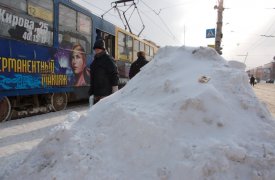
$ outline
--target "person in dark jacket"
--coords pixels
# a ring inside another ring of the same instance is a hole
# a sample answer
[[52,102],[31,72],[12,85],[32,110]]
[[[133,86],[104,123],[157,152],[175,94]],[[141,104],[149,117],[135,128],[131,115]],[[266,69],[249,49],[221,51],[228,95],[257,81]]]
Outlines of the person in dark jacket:
[[250,79],[250,83],[253,87],[255,83],[255,77],[252,75]]
[[98,102],[101,99],[117,91],[118,89],[118,71],[113,58],[105,52],[105,45],[103,40],[99,39],[95,43],[93,48],[95,52],[95,56],[93,61],[90,66],[90,74],[91,78],[89,94],[94,96],[93,101],[94,104]]
[[129,73],[129,77],[130,79],[134,77],[140,70],[143,66],[147,64],[148,62],[145,57],[145,52],[143,51],[139,51],[137,54],[138,58],[135,62],[131,64],[131,65]]

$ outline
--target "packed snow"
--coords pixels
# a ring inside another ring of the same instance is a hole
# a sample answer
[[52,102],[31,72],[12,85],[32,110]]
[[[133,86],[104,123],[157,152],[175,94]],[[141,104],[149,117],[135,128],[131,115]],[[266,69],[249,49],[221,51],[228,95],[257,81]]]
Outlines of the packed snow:
[[248,180],[275,179],[275,125],[274,120],[268,110],[256,97],[249,83],[244,64],[234,61],[227,61],[217,54],[214,49],[203,47],[165,47],[160,49],[154,59],[149,63],[122,89],[91,107],[86,114],[81,115],[77,112],[72,112],[65,123],[55,127],[53,132],[48,136],[35,148],[31,152],[19,167],[11,171],[6,179],[24,179],[66,180],[70,179],[97,180],[170,180],[184,179],[189,180],[209,179],[224,180],[240,179]]

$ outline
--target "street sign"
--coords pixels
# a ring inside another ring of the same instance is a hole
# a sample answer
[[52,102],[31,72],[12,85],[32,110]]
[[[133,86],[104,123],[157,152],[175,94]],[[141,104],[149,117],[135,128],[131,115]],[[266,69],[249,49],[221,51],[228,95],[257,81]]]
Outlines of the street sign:
[[212,29],[207,29],[206,32],[206,38],[215,38],[215,29],[214,28]]

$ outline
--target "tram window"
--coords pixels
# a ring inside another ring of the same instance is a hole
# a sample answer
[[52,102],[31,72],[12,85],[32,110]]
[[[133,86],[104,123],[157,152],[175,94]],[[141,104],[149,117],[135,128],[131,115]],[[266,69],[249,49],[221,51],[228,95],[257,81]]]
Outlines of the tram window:
[[133,38],[130,36],[120,32],[118,34],[118,43],[119,49],[118,47],[119,53],[119,59],[122,60],[128,61],[132,61],[133,57]]
[[127,36],[127,48],[126,46],[127,50],[128,58],[131,62],[133,59],[133,38],[132,37],[127,35],[126,38]]
[[126,35],[120,32],[118,34],[118,45],[124,47],[125,45],[125,40],[126,36],[125,38]]
[[154,51],[153,47],[150,47],[150,56],[153,57],[154,55]]
[[133,56],[133,60],[134,62],[137,58],[137,53],[139,50],[139,46],[140,42],[139,41],[135,39],[134,42],[134,47]]
[[91,34],[91,19],[87,16],[81,13],[78,13],[77,22],[78,22],[77,29],[79,32],[87,34]]
[[150,55],[150,49],[148,45],[145,45],[145,53],[146,55]]
[[34,29],[33,38],[34,36],[33,41],[44,44],[52,45],[53,43],[53,2],[52,0],[48,1],[40,0],[29,0],[28,3],[28,13],[29,15],[34,17],[35,19]]
[[69,49],[67,48],[71,47],[76,44],[80,44],[84,49],[86,53],[90,53],[91,51],[91,19],[87,16],[74,10],[67,7],[61,4],[60,3],[59,10],[59,39],[58,37],[59,42],[59,46],[62,48]]
[[118,58],[121,60],[127,60],[127,56],[125,50],[126,43],[125,45],[125,43],[126,35],[120,32],[118,34],[118,55],[119,53]]
[[151,59],[149,55],[150,51],[150,49],[148,45],[145,45],[145,51],[146,59],[149,60]]
[[28,14],[34,17],[36,17],[51,23],[53,22],[53,1],[37,0],[29,0],[28,3]]
[[144,43],[140,42],[140,51],[144,51]]
[[134,42],[134,51],[139,51],[139,41],[135,39]]
[[65,6],[60,4],[59,9],[59,26],[60,30],[65,30],[69,31],[73,30],[76,31],[76,11],[73,10]]
[[105,47],[108,53],[113,57],[115,57],[115,36],[112,35],[106,32],[99,30],[101,29],[96,29],[96,41],[100,39],[104,40],[105,44]]
[[115,37],[110,34],[109,34],[105,32],[103,32],[103,36],[102,34],[103,39],[105,42],[105,47],[108,53],[114,57],[115,56],[114,51],[114,41]]
[[115,57],[115,53],[114,50],[115,46],[114,48],[115,37],[111,35],[107,35],[109,36],[106,36],[104,40],[105,40],[106,44],[105,42],[106,48],[107,50],[110,55],[112,55],[112,57]]
[[[4,10],[3,18],[4,20],[0,22],[0,35],[8,37],[13,39],[25,41],[47,45],[51,46],[53,43],[53,30],[52,26],[53,26],[52,20],[53,12],[53,1],[43,1],[41,0],[37,1],[31,0],[27,1],[21,0],[22,1],[17,0],[11,1],[1,0],[0,5],[0,9]],[[45,19],[45,17],[50,17],[49,19]],[[28,2],[28,5],[25,3]]]
[[[77,15],[77,26],[78,40],[80,41],[84,41],[82,43],[84,48],[87,53],[90,53],[91,51],[91,31],[92,23],[91,18],[83,14],[78,12]],[[80,43],[82,42],[78,42]]]
[[148,57],[149,62],[151,59],[152,61],[153,55],[154,57],[154,52],[153,47],[149,46],[149,50],[150,50]]
[[26,0],[1,0],[0,5],[2,4],[12,8],[13,10],[14,8],[25,12],[27,11],[27,5]]
[[12,19],[11,21],[12,15],[17,15],[15,16],[19,17],[25,14],[27,5],[26,4],[26,0],[12,0],[14,1],[8,0],[1,0],[0,3],[0,10],[6,13],[3,13],[2,18],[2,22],[0,19],[0,36],[9,37],[15,39],[23,40],[22,36],[25,31],[25,29],[26,28],[17,26],[12,25]]

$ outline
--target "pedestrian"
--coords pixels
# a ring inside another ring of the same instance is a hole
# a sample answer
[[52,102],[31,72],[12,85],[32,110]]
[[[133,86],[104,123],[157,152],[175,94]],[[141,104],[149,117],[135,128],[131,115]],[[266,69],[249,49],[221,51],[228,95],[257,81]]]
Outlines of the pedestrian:
[[137,51],[137,55],[138,59],[134,62],[131,65],[129,73],[129,77],[130,79],[134,77],[140,70],[140,69],[149,62],[146,60],[145,53],[144,51],[139,51],[138,53]]
[[255,77],[252,75],[250,79],[250,83],[253,87],[255,83]]
[[103,40],[99,38],[94,44],[93,48],[95,52],[95,56],[93,61],[90,66],[90,75],[91,79],[90,84],[90,88],[89,93],[92,98],[93,95],[93,104],[97,103],[99,100],[117,91],[118,89],[118,81],[119,79],[118,74],[118,70],[113,58],[109,55],[106,52],[105,48],[105,44]]

